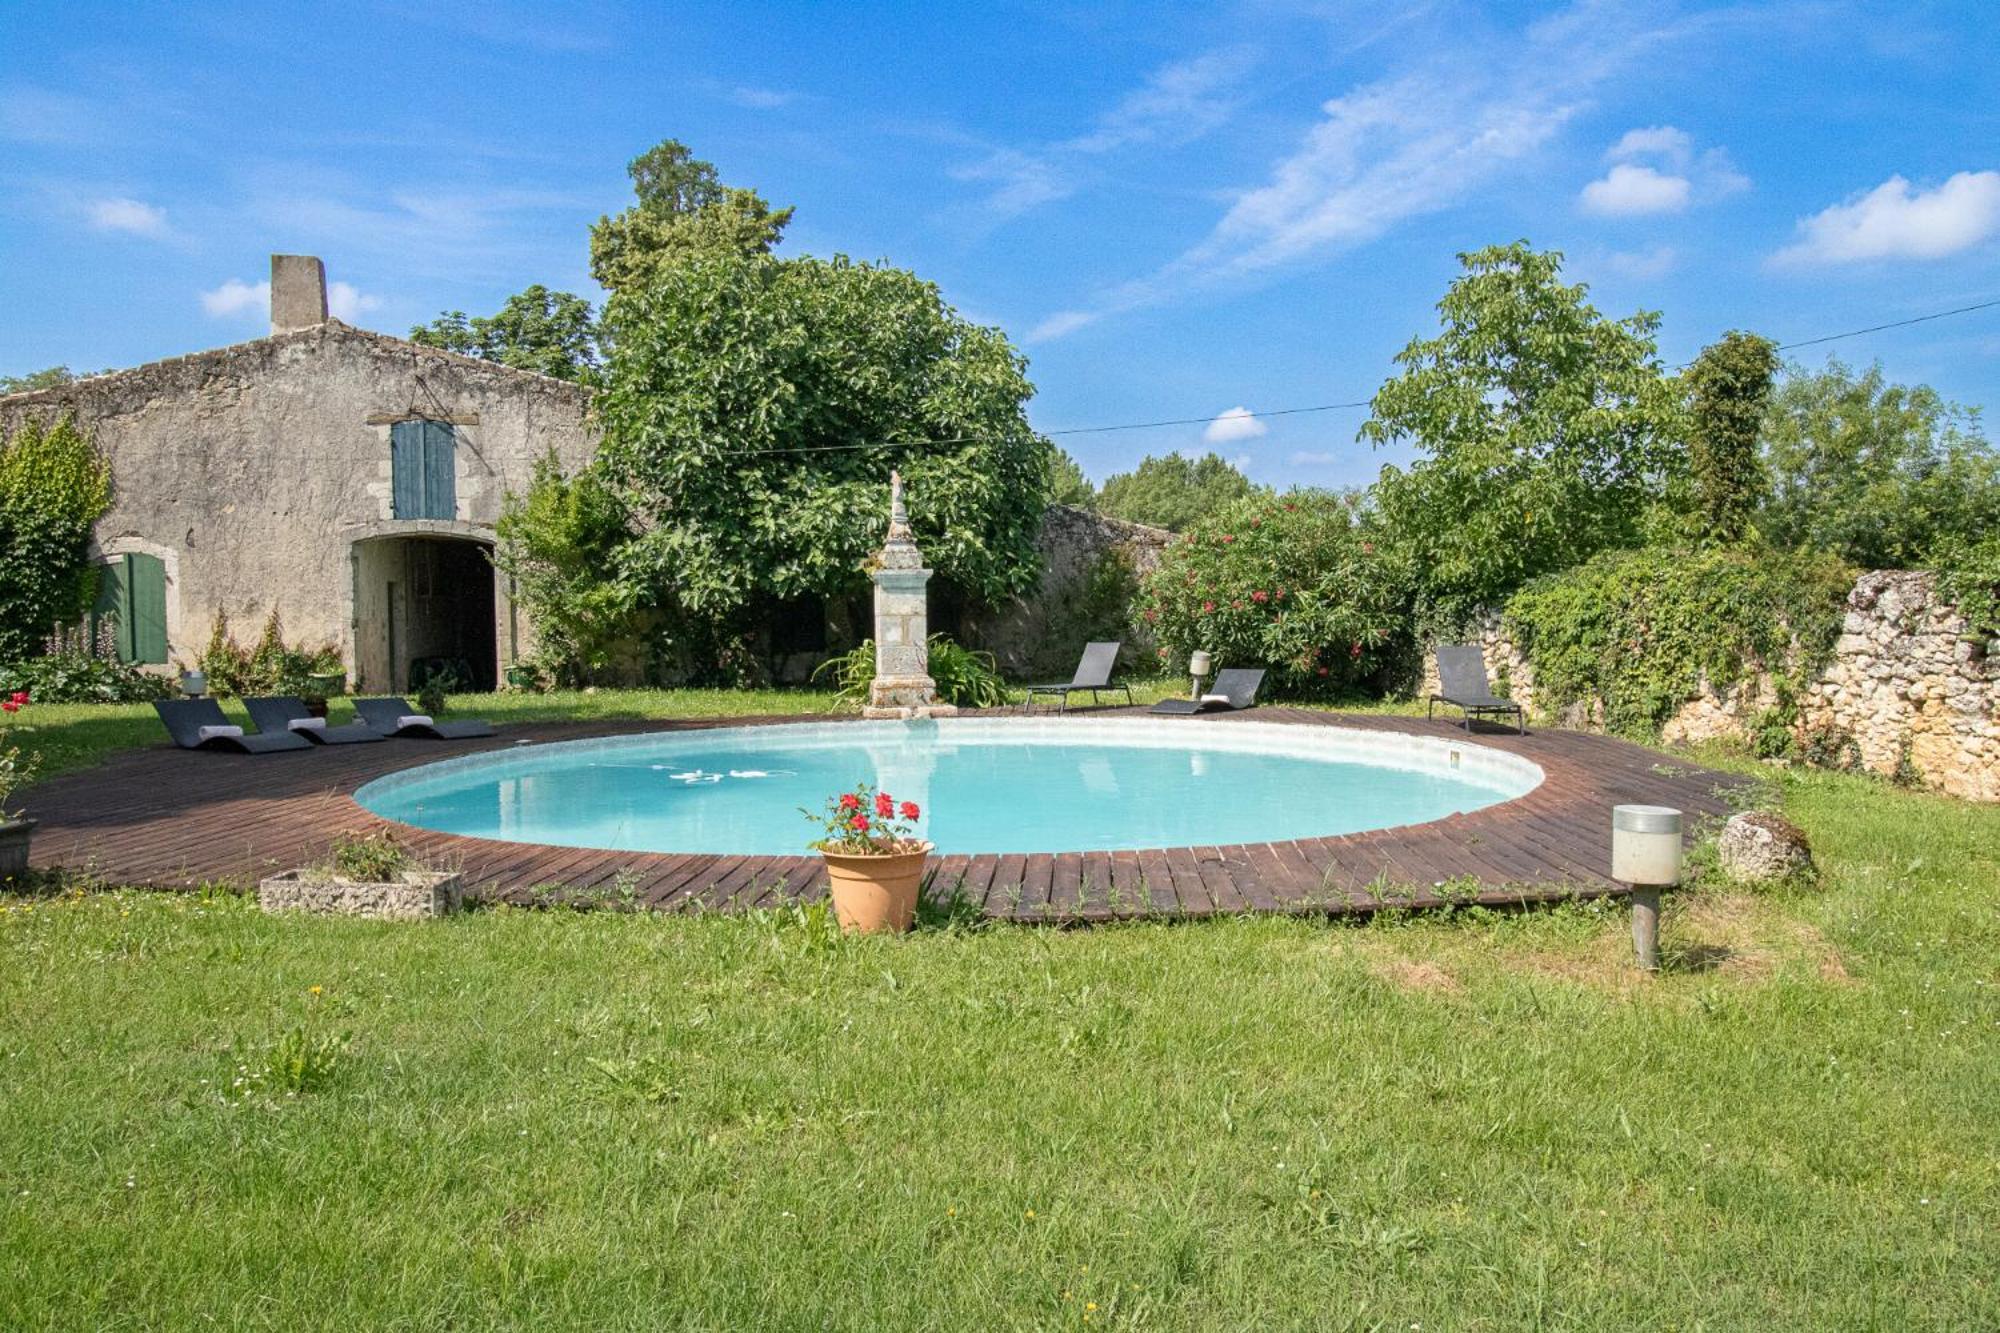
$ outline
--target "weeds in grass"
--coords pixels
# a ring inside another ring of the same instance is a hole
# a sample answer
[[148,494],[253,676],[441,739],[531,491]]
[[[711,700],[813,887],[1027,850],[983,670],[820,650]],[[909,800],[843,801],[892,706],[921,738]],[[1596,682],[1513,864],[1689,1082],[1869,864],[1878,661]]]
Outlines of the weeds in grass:
[[308,1015],[253,1052],[236,1051],[222,1089],[225,1099],[244,1101],[292,1098],[325,1089],[339,1072],[353,1035],[350,1029],[335,1025],[347,1006],[327,1001],[323,987],[310,987]]

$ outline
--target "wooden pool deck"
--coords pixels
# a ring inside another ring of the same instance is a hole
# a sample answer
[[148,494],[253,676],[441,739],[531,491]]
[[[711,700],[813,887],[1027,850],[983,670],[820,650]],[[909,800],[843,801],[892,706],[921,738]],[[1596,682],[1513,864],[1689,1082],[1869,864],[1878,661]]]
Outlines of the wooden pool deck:
[[[1267,707],[1246,714],[1182,720],[1190,729],[1231,726],[1241,719],[1449,737],[1522,755],[1545,770],[1544,784],[1518,800],[1420,825],[1282,842],[1129,851],[950,856],[935,859],[935,894],[957,893],[988,916],[1028,922],[1091,922],[1146,915],[1194,918],[1241,912],[1344,914],[1468,901],[1499,905],[1618,893],[1608,876],[1610,806],[1627,801],[1675,806],[1695,820],[1730,813],[1729,790],[1745,781],[1606,736],[1551,730],[1520,737],[1484,726],[1468,737],[1455,722]],[[436,833],[387,823],[356,805],[350,793],[377,776],[456,755],[593,736],[827,720],[791,717],[509,725],[493,740],[447,743],[406,740],[258,756],[179,751],[167,745],[119,754],[100,766],[54,778],[24,795],[36,819],[33,864],[87,874],[118,885],[184,888],[206,883],[248,887],[264,875],[324,859],[335,837],[392,828],[415,853],[436,864],[461,868],[471,896],[486,902],[638,905],[668,911],[752,909],[823,896],[824,878],[817,856],[749,857],[609,851],[514,843]],[[1116,716],[1126,709],[1089,709],[1070,716]]]

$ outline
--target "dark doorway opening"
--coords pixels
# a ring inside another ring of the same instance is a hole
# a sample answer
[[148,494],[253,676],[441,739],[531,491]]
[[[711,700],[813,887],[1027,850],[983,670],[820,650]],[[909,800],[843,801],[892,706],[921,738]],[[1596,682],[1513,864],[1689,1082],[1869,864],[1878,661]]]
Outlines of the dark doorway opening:
[[498,686],[498,652],[495,573],[482,542],[444,537],[412,536],[369,539],[356,545],[356,656],[364,689],[402,692],[418,690],[434,676],[450,675],[459,691],[491,691]]

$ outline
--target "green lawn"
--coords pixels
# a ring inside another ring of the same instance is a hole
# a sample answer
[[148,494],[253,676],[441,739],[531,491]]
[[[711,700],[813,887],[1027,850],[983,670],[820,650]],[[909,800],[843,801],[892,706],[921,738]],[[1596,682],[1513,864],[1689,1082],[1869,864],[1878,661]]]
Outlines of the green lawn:
[[1092,930],[931,928],[902,940],[841,941],[817,913],[744,919],[490,910],[427,926],[267,918],[235,899],[114,894],[3,901],[0,940],[0,1326],[11,1328],[346,1328],[1963,1329],[2000,1327],[2000,813],[1839,776],[1780,779],[1828,870],[1821,888],[1757,896],[1712,887],[1674,899],[1665,931],[1675,968],[1654,980],[1630,972],[1624,914],[1600,907],[1337,926],[1266,919]]

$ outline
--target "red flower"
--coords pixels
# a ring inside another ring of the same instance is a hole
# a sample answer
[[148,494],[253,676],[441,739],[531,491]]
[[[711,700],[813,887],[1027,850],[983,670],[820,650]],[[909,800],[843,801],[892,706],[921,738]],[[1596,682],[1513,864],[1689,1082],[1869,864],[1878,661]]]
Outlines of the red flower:
[[1232,543],[1235,539],[1234,534],[1229,534],[1225,533],[1220,535],[1218,540],[1225,544]]
[[914,821],[920,817],[920,808],[915,802],[906,801],[901,804],[900,814],[903,819]]
[[1243,606],[1243,603],[1241,599],[1232,599],[1231,605],[1232,609],[1241,610]]
[[1202,605],[1202,609],[1204,613],[1212,613],[1215,609],[1216,604],[1211,600],[1205,600]]
[[26,691],[16,691],[11,696],[11,701],[18,705],[27,705],[30,701],[30,694]]
[[1269,595],[1265,590],[1254,590],[1251,596],[1253,601],[1259,603],[1263,603],[1269,600]]
[[870,822],[866,815],[856,814],[851,821],[851,825],[856,832],[866,832],[870,826]]
[[21,704],[13,699],[9,699],[5,701],[0,701],[0,710],[10,714],[20,711]]
[[1358,642],[1351,644],[1350,655],[1351,658],[1358,659],[1362,654],[1362,645]]
[[1262,518],[1253,516],[1250,520],[1250,525],[1254,527],[1261,526]]
[[893,817],[895,805],[891,796],[885,792],[879,792],[875,800],[875,810],[878,817],[886,819]]
[[1157,611],[1152,609],[1147,609],[1143,614],[1143,618],[1149,623],[1156,622],[1158,617]]
[[1361,544],[1361,548],[1364,554],[1373,554],[1375,550],[1375,545],[1371,542],[1365,541]]
[[1317,676],[1324,677],[1329,674],[1329,669],[1323,665],[1317,668]]
[[861,803],[860,798],[854,792],[841,795],[839,803],[843,810],[859,810]]
[[1282,599],[1286,594],[1286,588],[1280,587],[1275,594],[1278,599]]

